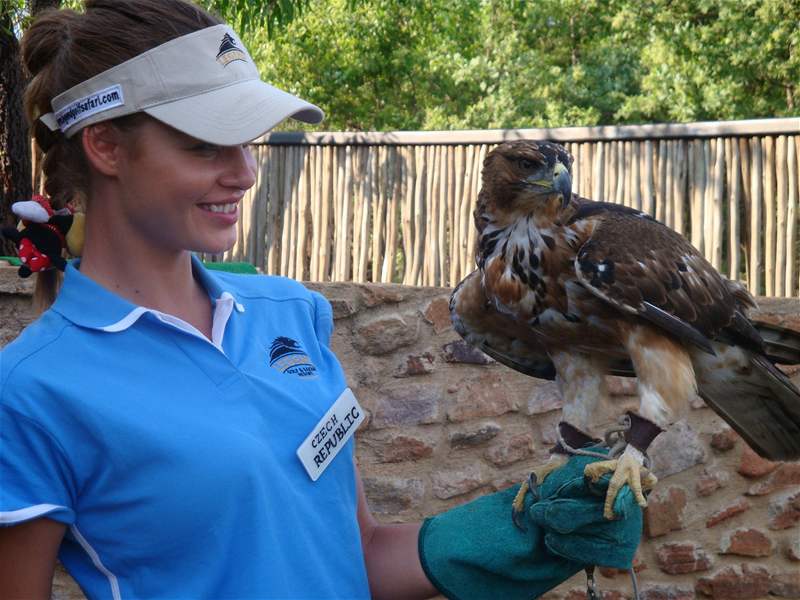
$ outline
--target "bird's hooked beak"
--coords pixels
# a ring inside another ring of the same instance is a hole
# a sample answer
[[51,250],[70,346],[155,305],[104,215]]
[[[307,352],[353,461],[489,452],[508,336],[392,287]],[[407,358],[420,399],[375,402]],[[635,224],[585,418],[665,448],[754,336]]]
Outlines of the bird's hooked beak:
[[572,183],[570,174],[566,167],[561,163],[557,162],[554,169],[553,176],[553,189],[561,194],[562,198],[562,208],[566,207],[571,198],[572,192]]
[[550,191],[561,194],[562,202],[562,208],[566,206],[571,198],[572,192],[572,186],[571,177],[567,168],[561,162],[556,162],[553,172],[551,180],[546,178],[539,179],[529,178],[528,183],[540,188],[544,188],[546,194],[550,195]]

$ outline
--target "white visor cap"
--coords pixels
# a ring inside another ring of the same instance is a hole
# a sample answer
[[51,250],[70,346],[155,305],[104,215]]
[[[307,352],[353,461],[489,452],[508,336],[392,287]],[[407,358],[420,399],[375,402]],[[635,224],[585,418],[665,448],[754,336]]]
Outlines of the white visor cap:
[[40,116],[41,121],[52,130],[61,130],[68,138],[90,124],[139,112],[143,112],[180,131],[203,141],[219,145],[236,145],[248,142],[262,135],[289,117],[308,123],[318,123],[324,118],[323,112],[316,106],[262,81],[249,53],[229,26],[222,24],[207,28],[173,39],[97,75],[56,96],[51,103],[53,112]]

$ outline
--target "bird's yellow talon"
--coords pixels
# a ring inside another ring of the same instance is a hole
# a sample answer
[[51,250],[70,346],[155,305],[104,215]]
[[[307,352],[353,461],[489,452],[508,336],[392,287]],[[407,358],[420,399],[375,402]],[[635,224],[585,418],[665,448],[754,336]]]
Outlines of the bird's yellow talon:
[[522,483],[512,503],[512,519],[519,529],[525,529],[519,516],[523,513],[525,497],[530,488],[528,481],[532,478],[536,483],[540,483],[551,473],[558,468],[564,465],[567,461],[567,456],[555,454],[550,457],[548,462],[533,469],[530,478]]
[[643,492],[652,488],[657,482],[657,478],[653,475],[634,458],[630,455],[624,453],[619,459],[595,462],[586,466],[583,474],[593,482],[597,482],[602,476],[608,473],[614,473],[609,483],[604,504],[604,517],[609,520],[614,519],[613,505],[617,495],[624,485],[628,485],[633,493],[638,505],[643,508],[648,505]]

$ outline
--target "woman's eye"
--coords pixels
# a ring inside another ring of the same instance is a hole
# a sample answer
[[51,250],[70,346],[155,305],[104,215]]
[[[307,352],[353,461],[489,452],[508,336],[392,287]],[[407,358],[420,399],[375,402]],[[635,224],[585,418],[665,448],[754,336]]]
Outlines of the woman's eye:
[[220,147],[216,145],[208,143],[203,142],[196,145],[192,147],[192,151],[202,154],[215,154],[219,151]]

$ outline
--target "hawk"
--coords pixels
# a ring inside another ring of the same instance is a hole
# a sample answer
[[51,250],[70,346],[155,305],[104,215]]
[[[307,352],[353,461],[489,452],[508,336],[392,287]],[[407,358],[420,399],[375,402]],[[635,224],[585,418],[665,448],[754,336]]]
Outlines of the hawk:
[[[638,409],[627,414],[626,448],[616,459],[590,464],[585,475],[594,479],[613,472],[603,512],[613,519],[613,502],[620,488],[627,483],[641,506],[647,505],[643,494],[656,480],[643,465],[648,444],[662,431],[685,414],[696,393],[762,456],[775,461],[800,459],[800,392],[773,362],[800,362],[800,346],[792,335],[780,329],[754,325],[747,316],[755,301],[741,285],[724,278],[680,235],[641,211],[615,204],[589,200],[571,193],[571,157],[561,145],[526,140],[503,143],[486,155],[474,219],[478,234],[476,253],[477,268],[455,288],[449,304],[454,327],[465,340],[507,366],[536,377],[556,379],[564,401],[558,443],[549,462],[533,471],[540,481],[565,460],[565,453],[597,441],[592,417],[608,401],[606,374],[636,375],[640,402]],[[527,488],[524,484],[514,504],[519,511]]]

